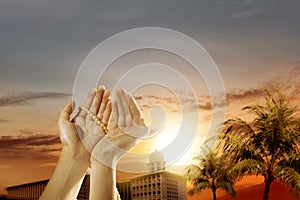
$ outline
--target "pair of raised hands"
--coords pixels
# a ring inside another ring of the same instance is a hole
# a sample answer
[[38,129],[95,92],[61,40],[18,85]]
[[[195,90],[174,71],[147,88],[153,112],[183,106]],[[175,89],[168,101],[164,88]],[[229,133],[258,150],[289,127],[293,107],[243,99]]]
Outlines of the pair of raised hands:
[[[105,86],[100,86],[96,89],[93,89],[89,94],[86,101],[83,106],[86,110],[80,109],[76,116],[71,121],[70,117],[74,107],[73,103],[70,103],[63,108],[58,121],[61,141],[64,147],[68,148],[72,151],[87,155],[91,160],[95,159],[110,167],[115,167],[119,159],[136,145],[140,138],[149,135],[149,129],[144,122],[141,111],[133,97],[123,89],[119,89],[115,93],[112,101],[110,97],[111,95],[109,90],[105,90]],[[106,133],[93,117],[93,116],[98,118],[98,122],[100,121],[109,128]],[[91,112],[92,114],[88,113],[87,111]]]
[[96,89],[93,89],[89,94],[86,101],[74,118],[71,119],[74,105],[71,102],[62,109],[58,122],[60,134],[60,138],[63,145],[60,157],[53,174],[39,200],[69,200],[76,199],[78,193],[84,176],[89,166],[91,167],[90,193],[89,200],[114,200],[119,199],[116,189],[116,165],[119,159],[134,147],[141,137],[149,135],[149,129],[144,123],[141,111],[132,96],[123,89],[117,90],[112,101],[110,98],[110,92],[103,87],[105,86],[100,86]]

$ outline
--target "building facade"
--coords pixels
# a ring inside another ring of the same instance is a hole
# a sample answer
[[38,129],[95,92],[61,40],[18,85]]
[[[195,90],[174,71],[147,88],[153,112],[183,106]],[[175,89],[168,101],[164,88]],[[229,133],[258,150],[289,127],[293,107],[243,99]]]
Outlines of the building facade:
[[132,191],[130,187],[131,187],[131,182],[129,181],[121,181],[123,182],[118,182],[117,185],[118,191],[120,195],[121,200],[130,200],[132,199],[131,195],[132,197],[131,191]]
[[[18,200],[16,199],[23,200],[38,200],[45,188],[49,180],[45,180],[41,181],[25,184],[9,187],[6,188],[8,194],[6,198],[10,200]],[[86,175],[84,179],[77,197],[77,200],[88,200],[89,198],[89,191],[90,175]]]
[[[130,178],[126,181],[118,182],[117,186],[120,196],[122,200],[187,200],[186,182],[185,178],[176,174],[165,171],[165,163],[163,153],[156,151],[150,155],[148,165],[149,173],[143,175]],[[11,199],[13,200],[17,199],[28,200],[38,200],[40,196],[45,188],[49,180],[40,181],[31,183],[14,186],[6,188],[8,194],[7,199]],[[90,176],[91,175],[87,174],[84,179],[77,197],[77,200],[89,200],[90,180]]]
[[[169,172],[163,171],[148,174],[141,176],[135,177],[130,179],[131,199],[134,200],[186,200],[187,198],[186,181],[184,177]],[[123,192],[121,189],[120,192],[121,200],[122,198]]]
[[128,199],[133,200],[186,200],[187,198],[186,179],[183,177],[176,174],[165,171],[165,163],[163,153],[156,151],[150,155],[149,160],[148,167],[149,173],[147,174],[131,178],[128,181],[117,184],[118,189],[122,200]]
[[89,200],[90,183],[90,176],[88,173],[84,178],[84,179],[81,186],[80,190],[77,197],[77,200]]
[[8,195],[7,194],[7,199],[19,199],[34,200],[38,200],[40,196],[45,188],[48,182],[48,180],[44,180],[42,181],[41,181],[25,184],[9,187],[6,188]]

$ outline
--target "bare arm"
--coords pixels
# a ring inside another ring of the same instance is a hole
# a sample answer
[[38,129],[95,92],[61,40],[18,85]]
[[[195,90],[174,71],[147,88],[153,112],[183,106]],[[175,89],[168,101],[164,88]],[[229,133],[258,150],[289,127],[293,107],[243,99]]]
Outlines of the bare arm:
[[59,199],[64,200],[76,199],[79,190],[84,176],[89,165],[89,153],[82,145],[78,137],[75,126],[70,121],[70,115],[72,112],[72,103],[67,104],[61,112],[58,124],[60,129],[61,138],[63,145],[62,151],[58,162],[54,172],[51,178],[40,199],[41,200],[55,200]]
[[115,200],[117,199],[116,180],[116,170],[110,167],[103,164],[97,160],[92,159],[91,168],[91,180],[90,195],[89,199],[92,200],[100,200],[98,199],[105,200]]
[[[63,147],[58,163],[52,176],[40,199],[43,200],[69,200],[76,199],[78,193],[83,179],[87,169],[90,164],[90,151],[99,140],[105,135],[103,131],[91,117],[85,112],[81,111],[74,119],[75,123],[70,121],[70,116],[72,112],[72,103],[70,103],[62,109],[58,122],[61,142]],[[109,91],[105,91],[104,86],[100,86],[97,90],[92,90],[89,94],[84,106],[85,108],[90,110],[94,113],[101,115],[106,112],[109,117],[110,115],[111,109],[109,109],[110,105],[109,96]],[[105,185],[105,182],[101,183]]]
[[[141,112],[132,96],[124,90],[118,90],[116,93],[112,108],[113,116],[109,128],[108,134],[100,140],[92,151],[91,162],[91,177],[90,200],[114,200],[118,199],[118,194],[116,188],[116,165],[119,160],[138,143],[138,138],[145,136],[149,133],[149,129],[145,125],[143,121]],[[131,135],[135,135],[135,137],[129,136]]]

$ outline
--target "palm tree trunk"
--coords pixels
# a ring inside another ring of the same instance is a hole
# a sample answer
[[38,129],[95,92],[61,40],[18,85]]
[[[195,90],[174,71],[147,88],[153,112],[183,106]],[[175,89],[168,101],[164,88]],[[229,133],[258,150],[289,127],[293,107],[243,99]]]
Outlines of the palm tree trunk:
[[272,182],[272,180],[268,179],[266,180],[265,181],[265,186],[263,200],[269,200],[270,191],[270,187]]
[[216,193],[216,189],[213,185],[212,191],[213,195],[213,200],[217,200]]
[[213,200],[217,200],[216,194],[216,190],[214,190],[213,193]]

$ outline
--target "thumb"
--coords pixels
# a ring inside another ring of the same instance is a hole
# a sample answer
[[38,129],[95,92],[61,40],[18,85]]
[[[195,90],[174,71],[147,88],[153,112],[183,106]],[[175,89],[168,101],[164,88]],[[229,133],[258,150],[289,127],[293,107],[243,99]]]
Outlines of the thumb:
[[73,101],[69,102],[65,107],[64,106],[60,113],[59,119],[58,121],[59,123],[65,120],[69,120],[68,121],[70,120],[70,116],[73,110],[74,102]]

